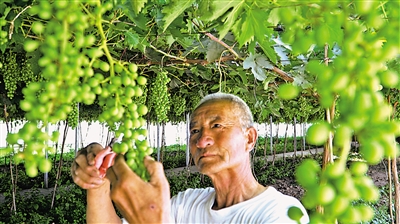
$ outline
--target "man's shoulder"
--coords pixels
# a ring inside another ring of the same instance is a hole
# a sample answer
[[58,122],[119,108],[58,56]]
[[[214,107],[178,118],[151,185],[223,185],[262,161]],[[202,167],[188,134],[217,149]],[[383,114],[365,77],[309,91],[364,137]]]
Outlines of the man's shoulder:
[[171,204],[174,205],[192,205],[206,203],[214,197],[215,189],[210,187],[208,188],[190,188],[184,191],[178,193],[174,196],[171,199]]
[[214,188],[210,187],[206,187],[208,188],[189,188],[184,191],[179,192],[178,195],[196,195],[208,195],[215,192]]

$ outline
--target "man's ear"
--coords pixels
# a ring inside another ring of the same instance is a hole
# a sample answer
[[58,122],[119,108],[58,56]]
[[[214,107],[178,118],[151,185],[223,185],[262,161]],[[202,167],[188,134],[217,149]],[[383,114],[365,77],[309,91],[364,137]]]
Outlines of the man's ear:
[[246,151],[251,151],[254,147],[256,143],[258,135],[257,130],[253,127],[249,127],[251,128],[247,128],[246,132],[247,142],[246,147]]

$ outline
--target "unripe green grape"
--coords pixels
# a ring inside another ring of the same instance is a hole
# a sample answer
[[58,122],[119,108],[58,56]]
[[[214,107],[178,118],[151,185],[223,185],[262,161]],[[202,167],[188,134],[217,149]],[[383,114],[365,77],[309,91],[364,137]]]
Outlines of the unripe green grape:
[[140,105],[139,106],[137,110],[140,116],[141,115],[142,116],[147,114],[148,110],[146,106],[142,104]]
[[122,74],[121,77],[121,81],[124,86],[128,86],[132,84],[134,81],[135,80],[133,80],[126,74]]
[[301,209],[295,206],[293,206],[288,209],[288,214],[289,218],[298,222],[300,222],[300,220],[304,215]]
[[349,199],[355,199],[359,198],[359,193],[356,188],[354,181],[349,172],[345,172],[345,174],[337,178],[333,183],[335,187],[341,195],[345,196]]
[[374,216],[374,211],[370,206],[361,204],[362,205],[359,205],[355,206],[355,210],[356,208],[360,214],[360,218],[362,222],[367,222],[371,220]]
[[117,76],[115,76],[111,78],[111,84],[119,87],[123,84],[122,83],[121,77]]
[[21,100],[20,103],[20,108],[25,111],[27,112],[32,110],[32,108],[33,108],[31,103],[29,101],[25,100]]
[[361,198],[366,201],[369,202],[375,202],[379,200],[380,196],[379,189],[374,185],[363,185],[356,187],[359,189]]
[[143,94],[143,90],[138,86],[134,86],[133,88],[135,91],[135,96],[138,97],[142,96]]
[[322,145],[326,142],[329,137],[330,133],[330,126],[327,122],[323,121],[322,122],[316,123],[311,126],[307,129],[306,137],[306,141],[310,144],[315,145]]
[[296,168],[295,175],[297,182],[304,187],[307,187],[316,185],[318,180],[318,175],[317,175],[320,171],[320,167],[318,163],[314,160],[308,159],[306,159]]
[[119,61],[114,64],[114,69],[117,74],[118,72],[118,74],[123,72],[124,67]]
[[334,199],[336,195],[336,193],[333,187],[329,184],[322,184],[324,185],[320,185],[317,189],[317,195],[318,203],[322,205],[326,205],[332,202]]
[[313,209],[317,206],[317,202],[318,203],[316,198],[315,193],[316,188],[314,187],[310,188],[307,188],[307,190],[301,200],[302,203],[306,209]]
[[137,168],[137,164],[134,158],[130,158],[126,160],[127,165],[133,170],[136,170]]
[[44,173],[46,173],[50,171],[52,167],[52,164],[50,160],[46,159],[42,159],[41,161],[40,159],[39,166],[39,170]]
[[36,21],[32,23],[32,31],[36,34],[42,34],[44,31],[45,27],[42,22],[38,21]]
[[388,88],[392,88],[396,87],[399,81],[399,74],[397,72],[390,70],[386,70],[388,71],[385,71],[380,74],[380,78],[382,85]]
[[136,73],[138,68],[136,64],[132,63],[130,63],[128,67],[130,72],[135,73]]
[[326,175],[327,175],[327,177],[331,179],[335,179],[342,176],[344,174],[345,170],[345,169],[344,165],[338,162],[334,162],[327,165],[326,169],[325,169],[323,174]]
[[355,6],[355,8],[358,13],[362,15],[366,15],[370,13],[371,11],[375,9],[376,3],[373,1],[364,1],[358,2],[360,1],[356,1],[353,3]]
[[280,85],[278,91],[278,96],[283,99],[285,100],[289,100],[293,99],[297,97],[300,91],[299,92],[299,87],[296,86],[291,83],[287,83]]
[[352,175],[357,176],[362,176],[366,174],[368,170],[368,164],[367,164],[364,162],[358,161],[354,161],[356,162],[352,162],[349,169]]
[[147,78],[143,76],[138,76],[136,80],[138,84],[143,86],[146,85],[147,81]]
[[379,142],[375,141],[370,141],[362,144],[361,143],[360,149],[360,153],[367,162],[367,163],[371,165],[375,165],[379,163],[383,158],[384,152],[384,150],[382,146]]
[[350,143],[352,134],[352,131],[350,127],[346,125],[340,125],[340,126],[336,128],[334,138],[334,145],[338,147],[344,147],[345,145]]
[[344,211],[344,213],[337,219],[342,223],[359,223],[361,220],[361,214],[358,210],[353,207],[348,207],[348,209]]
[[131,98],[129,97],[134,97],[136,95],[135,90],[132,86],[128,86],[124,88],[125,90],[125,96]]
[[109,63],[102,61],[101,60],[99,67],[102,71],[107,72],[109,71],[110,67]]
[[50,11],[44,10],[40,10],[38,13],[39,17],[44,20],[49,20],[51,18],[52,14]]
[[333,199],[332,203],[325,207],[326,213],[331,215],[335,217],[339,216],[339,215],[343,214],[344,210],[345,212],[350,205],[350,202],[348,198],[340,195],[340,194]]

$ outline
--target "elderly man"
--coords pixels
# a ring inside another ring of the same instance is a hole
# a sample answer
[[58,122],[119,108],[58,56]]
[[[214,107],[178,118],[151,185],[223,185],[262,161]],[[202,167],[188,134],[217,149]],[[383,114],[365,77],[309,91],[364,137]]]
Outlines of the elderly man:
[[[257,140],[257,132],[253,125],[253,119],[251,111],[245,102],[235,95],[223,93],[214,93],[203,98],[192,114],[190,120],[190,151],[196,165],[200,172],[210,177],[214,188],[196,189],[189,189],[176,195],[170,200],[169,185],[163,171],[162,165],[149,157],[145,158],[144,163],[150,174],[151,178],[149,182],[142,181],[127,165],[121,155],[117,157],[115,163],[107,174],[107,178],[100,178],[98,170],[94,166],[94,157],[101,149],[80,153],[76,158],[76,162],[71,169],[73,178],[76,184],[87,190],[87,222],[104,222],[155,223],[284,223],[296,222],[288,217],[287,213],[289,208],[293,206],[300,208],[303,213],[301,223],[309,223],[309,218],[302,204],[293,197],[284,195],[271,186],[264,186],[258,183],[251,172],[250,152],[254,147]],[[124,217],[120,220],[115,211],[112,200]]]

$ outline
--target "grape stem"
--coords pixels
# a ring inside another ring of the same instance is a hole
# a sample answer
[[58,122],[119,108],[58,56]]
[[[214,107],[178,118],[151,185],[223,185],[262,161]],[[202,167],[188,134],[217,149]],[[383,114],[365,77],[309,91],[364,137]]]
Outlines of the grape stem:
[[9,38],[11,41],[12,37],[14,28],[14,23],[17,18],[25,11],[30,8],[32,7],[29,5],[25,7],[22,11],[18,13],[15,17],[10,23],[11,23],[9,29]]

